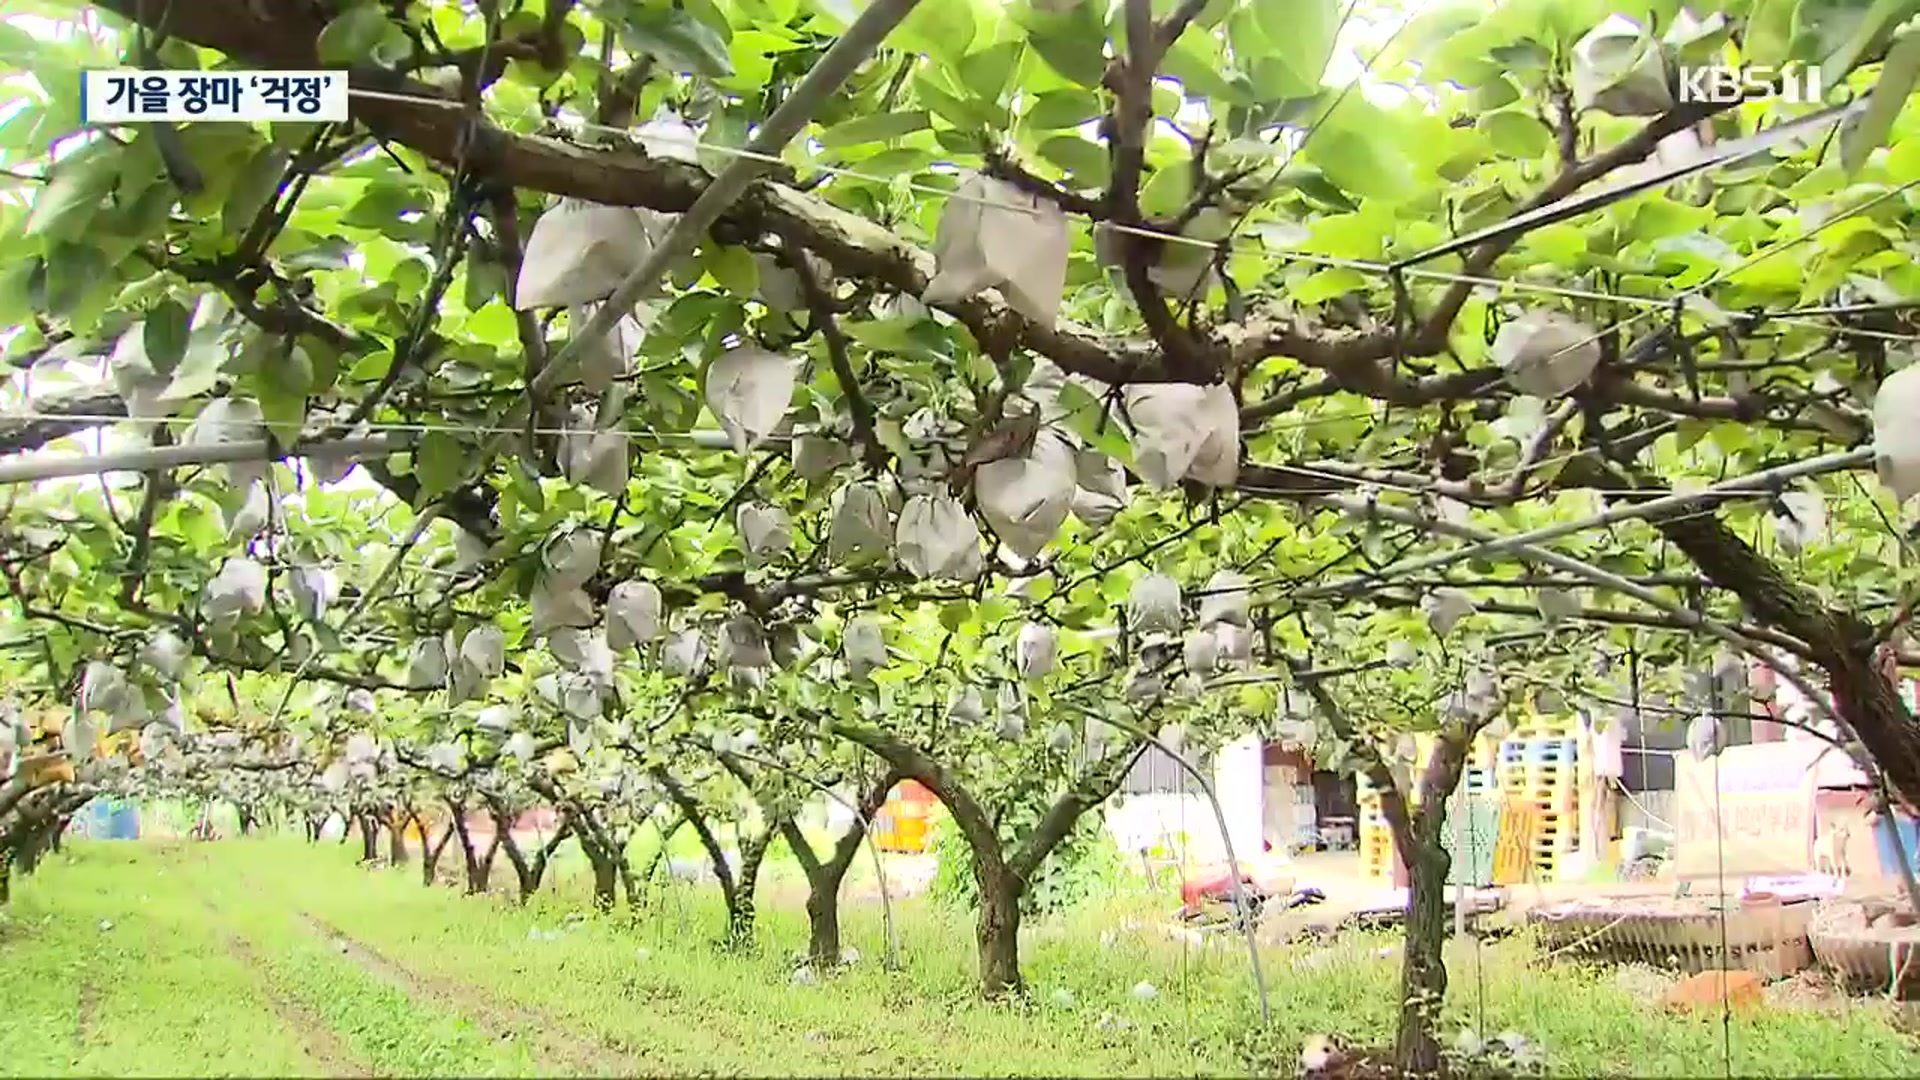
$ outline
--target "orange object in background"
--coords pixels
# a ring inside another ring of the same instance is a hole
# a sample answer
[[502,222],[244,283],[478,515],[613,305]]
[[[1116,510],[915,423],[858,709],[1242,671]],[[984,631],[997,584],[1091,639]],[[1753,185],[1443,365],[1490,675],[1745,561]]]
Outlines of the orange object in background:
[[886,802],[876,815],[873,825],[875,843],[881,850],[906,853],[923,853],[928,849],[930,811],[935,798],[929,789],[915,781],[905,779],[890,792]]
[[[1267,896],[1286,896],[1292,892],[1294,884],[1294,867],[1290,861],[1269,851],[1252,857],[1239,860],[1242,881],[1256,891]],[[1187,874],[1181,890],[1181,901],[1191,908],[1206,899],[1231,899],[1233,894],[1231,864],[1222,861],[1194,868]]]

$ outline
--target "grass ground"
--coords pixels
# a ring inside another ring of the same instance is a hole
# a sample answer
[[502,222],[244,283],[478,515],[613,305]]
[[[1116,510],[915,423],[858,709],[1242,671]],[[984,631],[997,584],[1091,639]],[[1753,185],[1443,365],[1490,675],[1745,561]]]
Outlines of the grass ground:
[[[716,896],[688,889],[669,891],[649,915],[588,918],[570,886],[528,907],[421,886],[413,868],[377,871],[354,867],[349,847],[261,838],[210,844],[78,843],[22,884],[0,926],[0,1075],[1234,1075],[1277,1070],[1288,1075],[1304,1035],[1331,1030],[1365,1043],[1387,1041],[1398,965],[1391,935],[1351,935],[1330,946],[1265,952],[1274,1023],[1260,1032],[1243,953],[1233,946],[1193,949],[1142,930],[1102,934],[1166,905],[1163,897],[1123,897],[1036,927],[1023,955],[1034,1002],[1018,1008],[974,999],[968,924],[919,898],[898,906],[905,970],[884,972],[878,907],[857,904],[845,912],[847,939],[866,955],[855,967],[811,986],[793,984],[791,953],[804,942],[804,919],[784,898],[763,912],[762,948],[750,955],[721,954],[708,944],[723,924]],[[1454,954],[1450,1026],[1481,1019],[1488,1033],[1514,1028],[1543,1043],[1554,1075],[1681,1076],[1722,1074],[1720,1019],[1669,1017],[1647,991],[1612,972],[1533,964],[1529,944],[1511,939]],[[1781,1003],[1731,1025],[1732,1075],[1920,1075],[1920,1053],[1888,1024],[1885,1006]],[[1130,992],[1144,978],[1160,992],[1145,1000]]]

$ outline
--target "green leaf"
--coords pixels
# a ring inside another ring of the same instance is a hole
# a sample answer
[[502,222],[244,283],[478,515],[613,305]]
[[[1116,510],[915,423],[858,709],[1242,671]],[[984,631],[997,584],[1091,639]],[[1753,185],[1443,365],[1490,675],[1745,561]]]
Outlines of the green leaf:
[[1081,5],[1069,14],[1056,16],[1032,11],[1028,17],[1028,41],[1049,67],[1065,78],[1084,87],[1097,88],[1102,84],[1106,67],[1104,48],[1106,35],[1092,2]]
[[327,24],[318,37],[316,47],[321,64],[334,67],[347,67],[366,62],[390,31],[399,31],[380,5],[369,3],[351,7]]
[[225,232],[236,240],[243,235],[261,211],[277,193],[290,155],[289,151],[270,143],[256,152],[233,182],[222,210],[222,226]]
[[[437,496],[449,490],[461,481],[467,464],[468,449],[451,434],[435,431],[424,435],[415,456],[414,471],[423,495]],[[522,485],[515,484],[521,495],[523,503],[531,504]],[[538,495],[538,485],[534,483],[534,495]],[[518,471],[510,470],[510,477]]]
[[978,98],[988,101],[997,101],[1006,90],[1008,81],[1018,61],[1023,45],[1018,41],[1007,41],[970,53],[959,63],[958,72],[962,84]]
[[1850,174],[1857,173],[1875,149],[1884,144],[1920,78],[1920,33],[1909,33],[1894,45],[1882,67],[1871,93],[1867,107],[1857,120],[1843,129],[1840,140],[1842,166]]
[[940,624],[949,631],[957,633],[966,622],[971,614],[972,606],[968,601],[954,601],[943,605],[939,616]]
[[1256,22],[1273,52],[1270,57],[1282,64],[1290,77],[1280,97],[1306,96],[1319,88],[1334,47],[1341,20],[1342,5],[1336,0],[1253,0],[1252,10]]
[[1300,283],[1289,288],[1288,293],[1293,300],[1302,304],[1316,304],[1326,302],[1351,292],[1363,290],[1367,287],[1368,281],[1360,272],[1347,268],[1337,267],[1322,270],[1312,274]]
[[725,290],[740,298],[751,298],[759,287],[758,267],[751,252],[744,247],[707,244],[702,250],[702,262],[705,268]]
[[1078,384],[1067,383],[1062,386],[1058,400],[1060,407],[1068,411],[1066,419],[1071,428],[1084,439],[1091,448],[1117,460],[1128,461],[1132,459],[1131,445],[1119,423],[1103,401]]
[[171,373],[184,357],[189,343],[190,314],[184,306],[170,299],[163,299],[148,312],[143,328],[143,347],[156,373],[164,375]]
[[162,396],[167,401],[182,401],[197,397],[213,389],[228,358],[228,352],[210,331],[202,330],[191,335],[187,349]]
[[1306,147],[1305,154],[1322,169],[1327,179],[1342,189],[1366,197],[1398,202],[1408,197],[1415,189],[1415,180],[1405,152],[1397,145],[1398,127],[1392,114],[1353,95],[1331,112]]
[[55,167],[51,179],[35,196],[22,233],[27,236],[57,239],[77,239],[85,234],[88,223],[100,209],[103,200],[117,181],[117,171],[102,151],[89,147]]
[[972,3],[961,0],[948,0],[943,3],[921,3],[902,20],[892,35],[904,42],[912,42],[919,46],[918,50],[940,59],[958,58],[965,55],[974,40],[976,29]]
[[1042,142],[1037,151],[1041,157],[1073,174],[1075,180],[1089,187],[1103,186],[1108,182],[1110,165],[1107,153],[1101,146],[1076,136],[1058,136]]
[[1191,198],[1191,170],[1183,164],[1156,170],[1150,179],[1142,186],[1139,197],[1143,212],[1152,217],[1170,217],[1184,208]]
[[1057,90],[1040,94],[1025,115],[1026,122],[1035,129],[1048,130],[1077,127],[1102,115],[1099,99],[1091,93],[1078,90]]
[[314,368],[310,357],[304,348],[297,345],[282,354],[271,354],[262,358],[262,366],[254,380],[264,419],[277,438],[287,442],[297,438],[304,423],[309,393],[314,383]]
[[1553,144],[1551,131],[1536,117],[1521,110],[1501,110],[1482,115],[1477,124],[1499,152],[1509,157],[1524,159],[1534,159],[1546,154]]
[[715,29],[676,5],[633,10],[624,22],[619,24],[622,39],[629,49],[650,54],[676,71],[718,79],[732,76],[734,69],[728,44]]
[[913,110],[866,115],[838,124],[822,133],[819,138],[820,144],[828,149],[882,142],[931,128],[931,116],[926,110]]

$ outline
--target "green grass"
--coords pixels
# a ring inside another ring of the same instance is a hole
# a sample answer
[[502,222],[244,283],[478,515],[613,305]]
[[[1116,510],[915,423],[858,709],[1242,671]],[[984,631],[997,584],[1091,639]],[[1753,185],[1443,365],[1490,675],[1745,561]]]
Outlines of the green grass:
[[[352,848],[274,838],[196,845],[80,844],[22,884],[0,936],[0,1074],[260,1075],[355,1070],[384,1075],[656,1074],[943,1075],[1243,1075],[1261,1069],[1290,1074],[1302,1038],[1327,1030],[1373,1045],[1390,1039],[1399,962],[1392,934],[1351,934],[1328,946],[1263,951],[1275,1019],[1262,1031],[1238,940],[1187,948],[1145,929],[1168,898],[1134,894],[1035,925],[1023,952],[1033,1002],[1020,1007],[976,1000],[971,925],[923,899],[897,905],[905,970],[886,973],[877,906],[848,905],[845,938],[865,955],[856,967],[809,987],[791,983],[792,952],[804,945],[805,920],[792,904],[768,904],[756,953],[726,954],[712,946],[724,915],[712,890],[672,889],[640,916],[585,917],[581,878],[569,874],[531,907],[419,886],[416,868],[369,872],[352,865]],[[1455,950],[1448,1028],[1480,1018],[1487,1032],[1516,1029],[1543,1043],[1554,1075],[1699,1076],[1722,1071],[1719,1019],[1672,1017],[1626,990],[1608,970],[1532,964],[1532,946],[1516,940]],[[1842,1011],[1775,1005],[1731,1028],[1735,1075],[1917,1075],[1920,1057],[1887,1023],[1884,1005],[1860,1002]],[[1129,990],[1144,978],[1160,993],[1139,1001]],[[78,1032],[83,987],[91,1002],[84,1037]],[[328,927],[358,943],[343,952]],[[281,1005],[261,1006],[269,987]]]

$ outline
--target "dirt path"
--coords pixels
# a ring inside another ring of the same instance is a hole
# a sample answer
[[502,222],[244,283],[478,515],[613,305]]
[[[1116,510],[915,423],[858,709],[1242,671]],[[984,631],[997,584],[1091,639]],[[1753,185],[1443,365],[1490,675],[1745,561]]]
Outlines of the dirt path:
[[77,1052],[84,1050],[94,1027],[95,1014],[98,1007],[98,992],[92,981],[83,981],[78,990],[76,1008],[75,1048]]
[[266,975],[266,970],[248,941],[222,926],[216,918],[215,924],[227,950],[236,960],[254,974],[271,1010],[298,1039],[304,1051],[319,1068],[315,1075],[329,1077],[369,1077],[376,1074],[372,1067],[347,1047],[324,1020],[305,1004],[281,992]]
[[583,1076],[636,1076],[658,1071],[658,1066],[594,1036],[566,1030],[566,1021],[542,1011],[501,1001],[468,985],[413,971],[308,912],[297,913],[313,932],[341,948],[344,954],[369,973],[402,991],[414,1000],[442,1008],[450,1005],[496,1036],[532,1040],[554,1072]]

